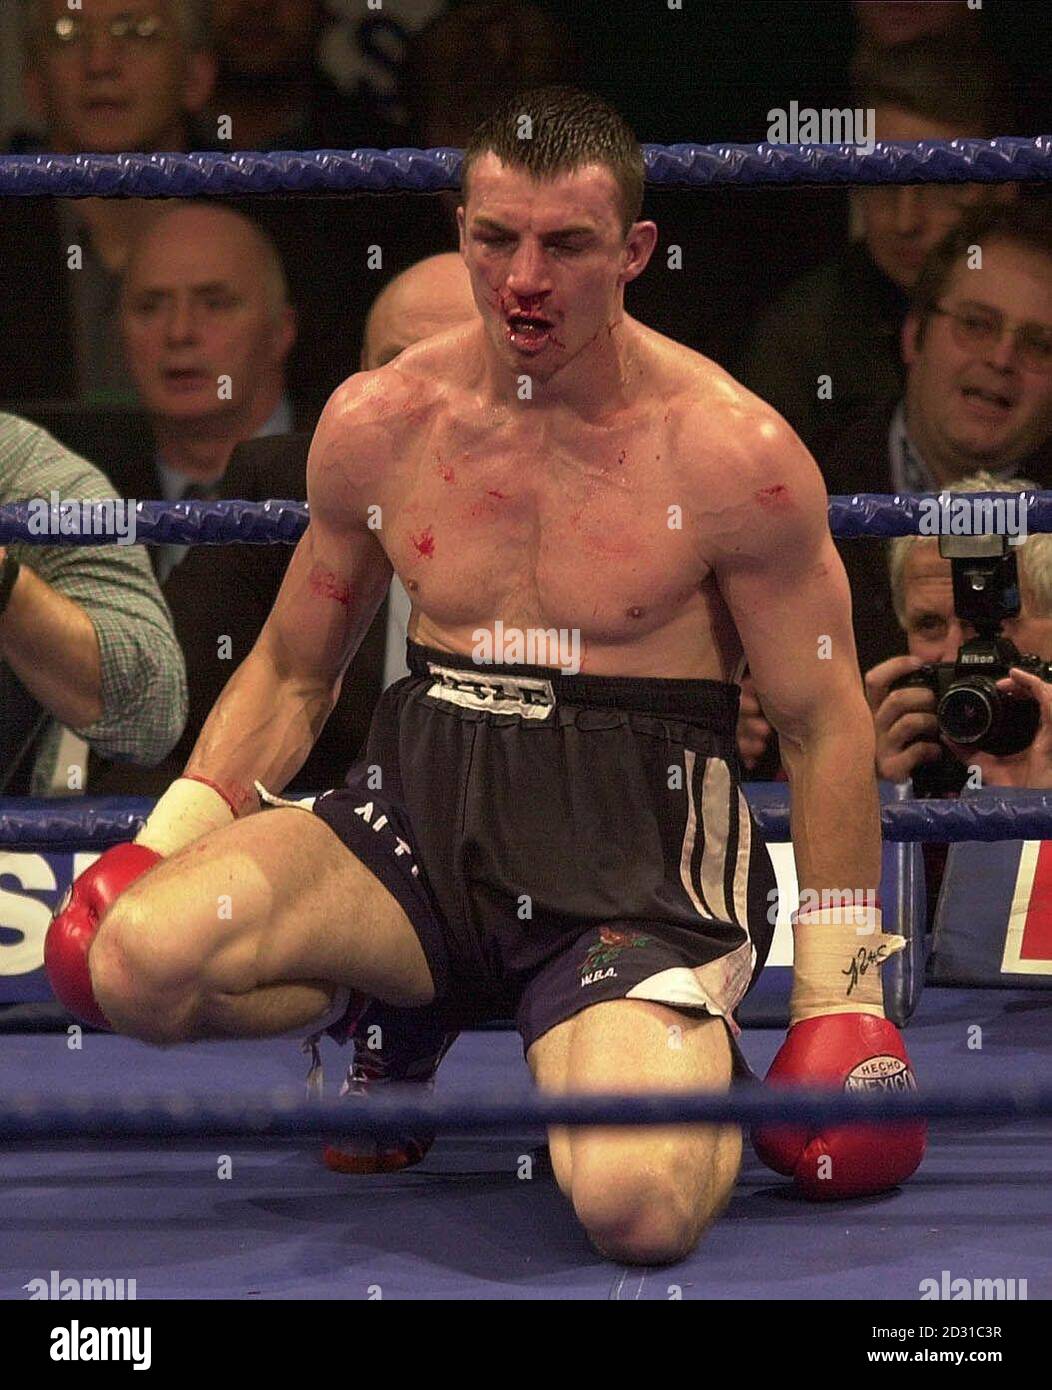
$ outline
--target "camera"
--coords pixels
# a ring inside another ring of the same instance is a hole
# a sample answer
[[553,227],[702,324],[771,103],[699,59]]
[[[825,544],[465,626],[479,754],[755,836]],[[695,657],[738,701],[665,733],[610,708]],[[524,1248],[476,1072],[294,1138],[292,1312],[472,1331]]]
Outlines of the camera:
[[1003,757],[1022,751],[1033,741],[1040,720],[1038,703],[1002,693],[995,683],[1008,675],[1010,667],[1018,667],[1049,682],[1052,666],[1033,655],[1021,653],[1012,641],[1000,634],[1003,620],[1018,613],[1020,604],[1015,551],[1010,550],[1007,535],[949,536],[939,537],[940,554],[951,561],[955,613],[976,629],[976,636],[961,644],[955,661],[929,664],[893,682],[891,688],[924,687],[933,692],[940,735],[957,744]]

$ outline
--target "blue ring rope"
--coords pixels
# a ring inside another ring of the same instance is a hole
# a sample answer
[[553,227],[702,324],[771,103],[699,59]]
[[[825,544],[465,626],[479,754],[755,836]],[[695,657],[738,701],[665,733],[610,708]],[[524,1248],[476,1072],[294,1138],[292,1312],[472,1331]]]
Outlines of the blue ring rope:
[[[183,502],[133,501],[135,543],[158,544],[295,543],[306,528],[309,514],[306,503],[290,499],[272,499],[261,503],[243,500],[203,500]],[[836,495],[829,497],[829,518],[832,534],[845,540],[866,537],[886,538],[930,531],[941,497],[966,498],[970,507],[977,502],[1004,503],[1006,498],[1019,498],[1028,533],[1052,532],[1052,491],[1026,491],[1014,493],[992,491],[963,494],[872,494]],[[0,545],[18,543],[31,546],[66,544],[85,546],[114,544],[119,534],[114,531],[114,501],[41,498],[0,505]]]
[[[261,502],[239,500],[166,502],[158,501],[129,502],[134,509],[134,543],[163,544],[295,543],[306,529],[309,514],[305,502],[273,499]],[[0,544],[99,546],[120,543],[121,530],[115,530],[115,499],[103,501],[43,497],[0,506]],[[127,530],[129,519],[121,512]]]
[[[880,807],[883,838],[890,842],[927,843],[1052,839],[1052,792],[1014,788],[1011,792],[954,800],[909,800],[889,802]],[[153,807],[153,801],[145,798],[0,798],[0,849],[40,852],[55,852],[77,848],[102,848],[132,839]],[[768,784],[746,784],[743,788],[761,832],[769,843],[790,842],[790,806],[788,792],[772,801]]]
[[719,1124],[814,1127],[838,1124],[896,1124],[920,1119],[961,1120],[996,1119],[1032,1120],[1052,1117],[1052,1084],[1019,1082],[998,1089],[849,1093],[839,1090],[748,1085],[724,1093],[688,1092],[673,1094],[499,1094],[442,1098],[410,1095],[412,1087],[391,1087],[366,1099],[306,1103],[287,1090],[249,1101],[242,1097],[199,1097],[188,1094],[118,1100],[108,1097],[9,1097],[0,1099],[0,1141],[15,1142],[93,1138],[304,1138],[427,1132],[454,1134],[506,1133],[525,1126]]
[[[0,158],[0,196],[127,197],[233,197],[251,194],[300,195],[408,192],[433,193],[459,188],[462,151],[453,148],[376,150],[367,148],[343,151],[78,154],[9,155]],[[850,145],[691,143],[643,145],[647,182],[654,186],[682,188],[873,184],[1042,182],[1052,180],[1052,135],[878,143],[870,150]]]

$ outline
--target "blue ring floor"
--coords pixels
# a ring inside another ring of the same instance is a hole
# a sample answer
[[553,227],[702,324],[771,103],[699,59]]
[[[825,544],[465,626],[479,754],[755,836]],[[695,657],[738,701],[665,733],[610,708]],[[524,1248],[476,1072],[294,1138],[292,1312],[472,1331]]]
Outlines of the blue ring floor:
[[[601,1260],[591,1249],[538,1152],[544,1136],[529,1131],[498,1138],[440,1138],[423,1164],[400,1175],[356,1179],[327,1172],[313,1143],[67,1143],[0,1147],[0,1299],[25,1299],[32,1278],[134,1278],[139,1299],[401,1299],[919,1299],[922,1280],[943,1277],[1026,1279],[1029,1299],[1052,1298],[1052,1119],[933,1123],[926,1161],[912,1182],[879,1198],[810,1205],[759,1164],[748,1148],[736,1192],[727,1210],[688,1260],[666,1269],[627,1268]],[[303,1060],[293,1042],[200,1044],[161,1051],[116,1036],[86,1035],[81,1052],[69,1052],[65,1034],[0,1035],[4,1088],[19,1093],[143,1094],[170,1091],[256,1094],[303,1081]],[[1052,1059],[1052,993],[927,989],[905,1038],[922,1086],[1007,1084],[1012,1078],[1047,1078]],[[528,1086],[517,1033],[463,1034],[443,1064],[438,1085],[447,1094]],[[744,1053],[761,1075],[781,1043],[781,1030],[756,1029],[743,1034]],[[346,1054],[332,1046],[326,1053],[328,1084],[335,1084]],[[520,1178],[521,1157],[533,1153],[532,1177]],[[223,1153],[231,1159],[230,1178],[217,1176]]]

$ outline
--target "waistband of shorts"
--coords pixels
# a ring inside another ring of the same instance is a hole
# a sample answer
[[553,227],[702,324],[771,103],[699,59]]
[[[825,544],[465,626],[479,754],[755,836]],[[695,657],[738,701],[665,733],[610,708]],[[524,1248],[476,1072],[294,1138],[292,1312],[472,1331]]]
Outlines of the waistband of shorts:
[[569,674],[555,667],[520,664],[478,663],[466,654],[452,653],[407,641],[407,662],[412,676],[426,678],[433,675],[432,666],[464,672],[481,682],[500,676],[544,681],[550,685],[554,702],[679,718],[733,733],[738,715],[740,688],[735,684],[705,679],[678,679],[647,677]]

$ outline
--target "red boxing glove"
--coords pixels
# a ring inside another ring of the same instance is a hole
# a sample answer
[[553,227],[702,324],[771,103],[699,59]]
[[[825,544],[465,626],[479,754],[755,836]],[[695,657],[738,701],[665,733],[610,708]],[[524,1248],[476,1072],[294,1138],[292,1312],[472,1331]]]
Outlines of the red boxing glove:
[[[793,1177],[798,1188],[813,1201],[877,1194],[906,1181],[918,1167],[925,1152],[926,1122],[918,1120],[898,1125],[837,1127],[828,1130],[763,1128],[753,1131],[752,1144],[761,1161],[778,1173]],[[901,1034],[889,1020],[864,1013],[840,1013],[809,1018],[792,1026],[767,1075],[771,1085],[838,1085],[849,1091],[916,1089],[916,1084]]]
[[105,912],[125,889],[163,857],[140,844],[127,843],[112,847],[75,880],[51,922],[44,945],[44,965],[56,999],[79,1021],[104,1029],[111,1027],[94,999],[88,963],[89,951]]

